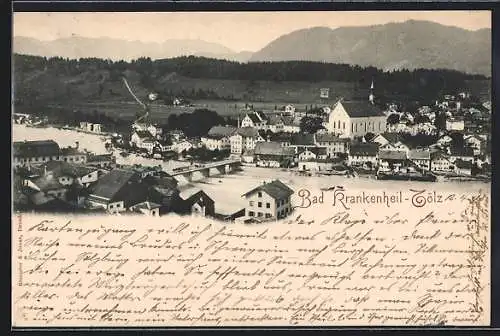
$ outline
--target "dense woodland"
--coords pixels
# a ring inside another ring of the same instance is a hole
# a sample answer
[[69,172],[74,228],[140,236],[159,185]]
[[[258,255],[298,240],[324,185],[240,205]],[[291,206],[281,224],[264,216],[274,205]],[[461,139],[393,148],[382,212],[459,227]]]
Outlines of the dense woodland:
[[127,71],[133,71],[139,74],[141,83],[146,87],[155,87],[163,76],[173,73],[190,78],[209,79],[242,80],[251,82],[260,81],[286,82],[291,81],[310,82],[333,81],[355,83],[361,87],[369,87],[371,81],[375,78],[378,86],[394,95],[403,95],[413,99],[428,101],[434,99],[437,95],[452,91],[463,90],[466,86],[464,81],[478,79],[488,79],[481,75],[469,75],[456,71],[439,69],[435,70],[429,70],[421,69],[412,71],[402,70],[388,72],[372,67],[364,67],[339,64],[300,61],[239,63],[230,61],[190,56],[159,60],[152,60],[148,58],[140,58],[131,62],[106,60],[93,58],[74,60],[57,57],[51,58],[21,55],[14,55],[14,71],[20,73],[29,73],[35,71],[45,71],[49,69],[62,76],[75,76],[86,71],[105,70],[110,72],[110,80],[117,80]]

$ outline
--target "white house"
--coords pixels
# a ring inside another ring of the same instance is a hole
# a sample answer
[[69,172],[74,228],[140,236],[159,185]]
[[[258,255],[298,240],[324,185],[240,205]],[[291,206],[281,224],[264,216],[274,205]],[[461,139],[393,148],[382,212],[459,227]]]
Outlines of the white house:
[[446,120],[446,130],[451,131],[463,131],[465,127],[464,119],[455,117],[456,118],[450,118]]
[[237,130],[234,135],[230,136],[230,143],[231,153],[240,155],[247,150],[251,150],[255,149],[256,143],[265,141],[265,139],[261,136],[256,128],[248,127],[242,127]]
[[377,144],[367,143],[361,143],[357,144],[353,144],[350,146],[348,160],[349,165],[356,166],[370,165],[371,167],[375,167],[378,161],[378,153],[379,149]]
[[260,130],[264,130],[267,129],[268,122],[268,118],[261,112],[251,112],[246,114],[241,123],[242,128],[246,127],[250,127],[255,128]]
[[386,131],[386,116],[377,106],[369,102],[361,101],[340,101],[335,106],[330,114],[326,123],[326,127],[329,132],[344,137],[352,138],[358,136],[363,136],[369,132],[377,134]]
[[451,172],[455,171],[456,168],[452,161],[446,156],[442,153],[441,152],[437,152],[432,156],[430,166],[431,171],[436,172]]
[[349,151],[349,140],[345,138],[340,138],[331,133],[319,134],[317,133],[315,136],[315,141],[317,146],[326,147],[327,151],[327,156],[331,158],[339,156],[341,154],[347,154]]
[[154,138],[153,136],[149,131],[145,130],[136,130],[132,135],[130,141],[132,145],[138,148],[150,149],[150,146],[152,151],[152,141],[154,147]]
[[230,138],[229,138],[225,136],[217,136],[213,135],[213,136],[208,135],[206,136],[201,138],[201,142],[207,149],[212,150],[219,150],[228,149],[231,147]]
[[293,115],[295,113],[296,109],[294,105],[290,104],[289,104],[285,106],[285,113],[289,115]]

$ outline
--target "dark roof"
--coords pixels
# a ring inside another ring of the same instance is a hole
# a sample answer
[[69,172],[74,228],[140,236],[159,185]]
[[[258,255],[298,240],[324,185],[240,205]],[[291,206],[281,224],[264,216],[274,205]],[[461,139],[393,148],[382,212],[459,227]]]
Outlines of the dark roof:
[[450,154],[453,156],[459,156],[472,157],[474,156],[473,149],[474,148],[466,147],[454,147],[450,148]]
[[345,138],[340,138],[337,136],[331,133],[318,133],[320,134],[316,134],[316,142],[349,142],[349,139]]
[[282,118],[284,125],[291,126],[300,126],[300,122],[294,119],[296,118],[288,116],[283,116]]
[[60,147],[55,141],[51,140],[45,140],[41,141],[35,141],[13,142],[13,153],[15,157],[30,157],[51,156],[55,156],[59,155],[60,151]]
[[304,146],[308,145],[311,146],[315,145],[315,140],[314,134],[294,134],[291,140],[291,144],[297,146]]
[[378,146],[377,144],[369,143],[357,143],[359,144],[354,144],[350,146],[350,155],[367,155],[376,156],[379,150]]
[[153,136],[149,131],[143,130],[138,130],[134,132],[141,138],[153,138]]
[[59,181],[57,177],[51,176],[41,176],[31,180],[31,182],[35,184],[40,190],[40,191],[44,192],[52,190],[56,190],[64,188],[64,187]]
[[209,136],[216,137],[214,136],[222,137],[226,137],[230,136],[236,132],[237,128],[232,126],[214,126],[209,130],[208,135]]
[[81,151],[77,148],[73,147],[66,147],[61,149],[61,155],[85,155],[85,153]]
[[200,190],[190,196],[186,199],[184,201],[186,206],[190,207],[196,203],[197,203],[203,206],[209,204],[207,203],[213,204],[214,202],[215,201],[202,190]]
[[284,124],[283,117],[278,115],[271,115],[269,118],[269,123],[270,125],[274,125],[282,123]]
[[244,127],[237,129],[237,134],[241,135],[243,137],[258,137],[259,135],[259,134],[258,130],[252,127]]
[[370,117],[385,116],[381,109],[375,105],[367,101],[363,101],[343,101],[339,103],[343,106],[348,115],[353,118],[366,117]]
[[293,156],[295,152],[293,148],[287,148],[282,146],[281,143],[277,142],[260,142],[258,143],[257,143],[254,150],[254,154],[259,155],[270,155]]
[[121,169],[117,168],[112,170],[101,178],[91,189],[90,194],[98,197],[107,199],[111,200],[130,182],[135,182],[138,178],[137,173],[131,170]]
[[145,201],[134,205],[131,207],[133,211],[134,210],[145,209],[150,210],[158,208],[162,207],[160,206],[162,205],[153,202],[147,201]]
[[253,123],[260,123],[261,121],[255,113],[251,113],[247,114],[250,119],[251,119]]
[[395,133],[386,132],[384,133],[379,134],[384,137],[387,141],[391,143],[395,143],[399,141],[401,141],[402,137],[399,135],[401,134]]
[[294,191],[279,180],[275,180],[269,183],[265,183],[251,190],[243,195],[243,196],[247,197],[252,194],[258,191],[262,191],[268,194],[275,199],[283,199],[288,197],[292,195]]
[[472,162],[463,160],[457,159],[454,163],[457,168],[466,169],[471,169],[472,167]]
[[407,158],[406,153],[401,151],[396,151],[384,150],[379,152],[379,159],[392,160],[406,160]]

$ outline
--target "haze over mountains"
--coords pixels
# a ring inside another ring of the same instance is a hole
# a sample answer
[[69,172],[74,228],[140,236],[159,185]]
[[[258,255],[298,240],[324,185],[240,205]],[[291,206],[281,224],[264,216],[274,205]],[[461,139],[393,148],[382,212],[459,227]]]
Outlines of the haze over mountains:
[[236,52],[223,45],[199,40],[170,40],[160,43],[151,43],[104,38],[70,37],[47,42],[25,37],[14,37],[13,48],[14,53],[52,57],[56,56],[71,58],[92,57],[129,60],[144,56],[154,59],[169,58],[188,55],[202,56],[241,62],[302,60],[335,63],[344,63],[363,66],[373,66],[388,71],[395,69],[438,68],[449,69],[476,74],[491,75],[491,29],[471,31],[456,27],[444,26],[433,22],[412,20],[401,23],[390,23],[382,25],[359,27],[343,27],[335,29],[319,27],[297,30],[276,39],[257,52]]

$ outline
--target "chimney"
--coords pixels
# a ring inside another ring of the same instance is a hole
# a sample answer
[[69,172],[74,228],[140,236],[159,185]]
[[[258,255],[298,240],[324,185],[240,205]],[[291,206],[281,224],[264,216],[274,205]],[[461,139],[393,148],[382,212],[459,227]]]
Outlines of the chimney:
[[76,141],[75,144],[75,148],[78,149],[79,147],[79,141]]

